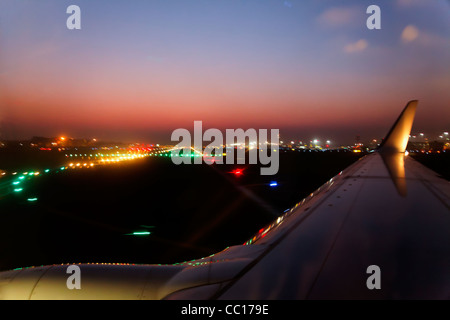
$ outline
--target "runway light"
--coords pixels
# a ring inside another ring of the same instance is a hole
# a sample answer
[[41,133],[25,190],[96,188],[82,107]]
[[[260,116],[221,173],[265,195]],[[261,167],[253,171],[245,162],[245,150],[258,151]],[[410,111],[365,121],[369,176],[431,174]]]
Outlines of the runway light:
[[272,181],[269,185],[270,187],[274,187],[278,186],[278,185],[276,181]]
[[23,191],[23,188],[18,188],[14,189],[14,192],[19,192]]
[[38,198],[28,198],[27,201],[32,202],[34,202],[38,200]]
[[243,174],[243,169],[236,169],[230,172],[234,174],[234,175],[239,176]]
[[143,236],[146,236],[151,234],[151,232],[145,231],[137,231],[139,232],[135,232],[128,234],[125,235]]

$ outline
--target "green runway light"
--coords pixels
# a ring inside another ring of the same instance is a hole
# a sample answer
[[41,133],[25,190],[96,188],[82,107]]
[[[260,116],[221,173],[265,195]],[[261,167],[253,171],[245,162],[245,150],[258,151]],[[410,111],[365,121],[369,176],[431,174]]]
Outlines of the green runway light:
[[43,172],[47,173],[51,170],[49,169],[47,169]]
[[34,202],[38,200],[38,198],[28,198],[27,201],[32,202]]
[[65,170],[65,167],[61,167],[60,170]]
[[151,234],[151,232],[145,231],[141,231],[137,232],[135,232],[128,234],[125,235],[143,236],[146,236]]
[[13,192],[19,192],[23,191],[23,188],[18,188],[13,190],[15,191]]
[[23,176],[20,176],[19,179],[22,180],[26,177]]
[[18,185],[20,182],[21,181],[16,181],[11,184],[15,185]]

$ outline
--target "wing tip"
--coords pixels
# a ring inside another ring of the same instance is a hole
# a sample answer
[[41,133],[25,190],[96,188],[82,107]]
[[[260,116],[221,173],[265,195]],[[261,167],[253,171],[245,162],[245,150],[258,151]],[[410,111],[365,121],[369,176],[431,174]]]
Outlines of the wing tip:
[[416,99],[408,101],[408,102],[398,118],[388,133],[380,146],[379,151],[382,152],[405,152],[406,147],[408,142],[415,115],[416,110],[419,100]]

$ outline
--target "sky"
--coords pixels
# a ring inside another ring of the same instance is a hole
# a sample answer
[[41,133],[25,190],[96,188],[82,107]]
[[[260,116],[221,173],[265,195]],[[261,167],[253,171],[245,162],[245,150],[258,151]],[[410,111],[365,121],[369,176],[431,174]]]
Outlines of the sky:
[[[444,0],[342,1],[328,0],[116,0],[0,0],[0,139],[22,139],[41,136],[95,137],[95,139],[169,143],[171,132],[179,127],[193,131],[193,120],[203,121],[203,128],[280,129],[281,139],[326,139],[337,143],[353,143],[357,134],[362,140],[383,137],[408,101],[418,99],[419,105],[413,130],[436,136],[450,129],[450,3]],[[369,30],[365,23],[370,16],[365,10],[372,4],[380,5],[381,13],[381,29]],[[70,4],[81,8],[81,30],[69,30],[66,25],[69,15],[66,10]]]

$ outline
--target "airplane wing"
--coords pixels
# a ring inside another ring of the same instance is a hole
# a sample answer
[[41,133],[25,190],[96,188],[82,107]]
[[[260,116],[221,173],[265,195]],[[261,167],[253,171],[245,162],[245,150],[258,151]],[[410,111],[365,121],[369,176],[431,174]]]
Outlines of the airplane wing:
[[234,246],[209,257],[169,266],[151,265],[79,264],[81,289],[68,289],[70,264],[25,268],[0,273],[0,299],[238,299],[450,299],[450,183],[404,154],[418,101],[410,101],[407,105],[378,150],[364,157],[329,181],[242,245]]

